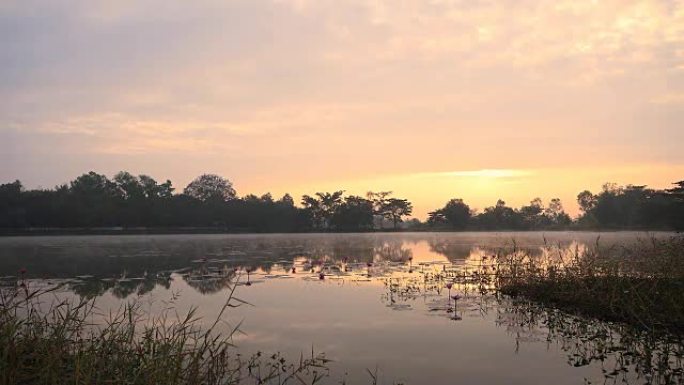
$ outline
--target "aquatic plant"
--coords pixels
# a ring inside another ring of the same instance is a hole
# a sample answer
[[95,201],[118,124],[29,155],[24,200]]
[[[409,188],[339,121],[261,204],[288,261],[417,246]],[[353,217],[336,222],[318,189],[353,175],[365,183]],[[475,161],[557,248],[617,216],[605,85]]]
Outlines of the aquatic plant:
[[520,296],[560,308],[604,320],[625,322],[642,329],[651,330],[665,330],[679,334],[684,334],[684,237],[678,236],[665,239],[654,238],[625,246],[602,247],[598,241],[595,246],[584,248],[577,247],[570,252],[564,252],[559,248],[549,247],[542,256],[536,257],[515,248],[498,252],[495,259],[497,270],[495,274],[497,287],[501,292],[515,297]]
[[[593,366],[598,368],[596,377],[602,377],[605,383],[664,385],[680,384],[684,382],[684,344],[681,338],[673,335],[659,335],[624,324],[599,321],[588,317],[575,316],[566,312],[530,301],[517,299],[503,301],[497,309],[497,324],[505,328],[515,339],[516,347],[523,343],[534,342],[555,343],[567,356],[568,364],[574,367]],[[598,378],[587,379],[586,383],[594,383]]]

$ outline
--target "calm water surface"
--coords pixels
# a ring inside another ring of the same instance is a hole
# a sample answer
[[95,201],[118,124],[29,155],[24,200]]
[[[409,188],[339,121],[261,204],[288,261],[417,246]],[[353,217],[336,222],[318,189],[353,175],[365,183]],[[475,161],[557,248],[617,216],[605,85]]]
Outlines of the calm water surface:
[[[633,353],[637,349],[624,341],[617,326],[574,318],[555,311],[513,302],[479,285],[463,282],[449,290],[435,277],[486,268],[488,255],[503,247],[518,247],[540,255],[549,247],[572,250],[595,244],[620,246],[661,234],[631,233],[406,233],[384,234],[78,236],[0,238],[0,275],[5,285],[13,284],[18,271],[25,267],[31,286],[63,284],[58,295],[95,298],[100,309],[115,308],[125,301],[137,300],[152,311],[174,295],[174,305],[181,313],[196,305],[207,323],[211,323],[226,300],[228,285],[239,275],[238,297],[254,305],[232,309],[227,320],[234,325],[242,321],[242,333],[234,338],[242,352],[279,351],[294,358],[313,349],[332,359],[330,383],[370,383],[366,369],[379,372],[381,384],[525,384],[646,383],[648,378],[636,374]],[[681,367],[681,357],[667,356],[668,365]],[[456,303],[448,295],[460,295]],[[607,345],[609,354],[600,356]]]

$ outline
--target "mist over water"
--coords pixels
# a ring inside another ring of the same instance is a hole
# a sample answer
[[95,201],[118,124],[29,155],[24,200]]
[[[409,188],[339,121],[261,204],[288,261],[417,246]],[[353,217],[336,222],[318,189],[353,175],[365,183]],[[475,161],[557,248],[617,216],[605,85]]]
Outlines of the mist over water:
[[[370,383],[369,369],[380,376],[380,383],[435,384],[529,384],[536,383],[583,384],[586,378],[598,384],[607,379],[642,384],[645,379],[634,371],[637,359],[624,363],[624,357],[634,357],[641,345],[629,345],[619,338],[622,328],[597,321],[589,321],[501,296],[482,283],[464,281],[447,288],[439,276],[456,276],[487,267],[487,257],[502,250],[522,249],[533,255],[542,255],[550,250],[566,252],[596,245],[619,248],[652,237],[668,237],[669,233],[614,232],[610,233],[577,232],[503,233],[402,233],[334,234],[81,236],[0,238],[0,273],[4,285],[12,285],[22,268],[31,287],[63,285],[54,295],[58,298],[92,297],[103,314],[135,299],[149,313],[159,312],[162,307],[171,306],[181,315],[196,306],[204,322],[212,323],[224,303],[231,283],[238,279],[237,297],[252,304],[232,309],[221,327],[228,331],[241,322],[240,332],[233,339],[243,353],[279,351],[295,358],[314,350],[333,360],[328,383]],[[612,347],[601,361],[595,351],[607,346]],[[681,357],[673,356],[672,367],[681,369]]]

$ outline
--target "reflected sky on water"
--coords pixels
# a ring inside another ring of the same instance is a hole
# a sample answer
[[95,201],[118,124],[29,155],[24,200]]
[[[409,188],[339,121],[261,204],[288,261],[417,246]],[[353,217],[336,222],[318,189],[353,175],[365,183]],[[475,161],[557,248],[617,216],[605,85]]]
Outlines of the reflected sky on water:
[[[246,352],[277,350],[296,357],[313,349],[333,360],[330,383],[370,383],[366,368],[381,374],[381,383],[436,384],[584,384],[586,378],[595,383],[645,383],[645,376],[634,373],[642,347],[639,342],[627,343],[621,328],[597,322],[586,323],[563,314],[498,296],[488,276],[491,254],[516,247],[541,256],[550,249],[571,251],[595,244],[610,246],[668,234],[624,233],[378,233],[370,234],[92,236],[0,238],[0,275],[5,285],[11,285],[22,268],[32,287],[63,284],[57,296],[95,298],[101,310],[116,308],[124,301],[136,300],[152,313],[173,296],[173,306],[182,314],[195,305],[206,322],[213,321],[226,299],[227,289],[238,278],[237,296],[253,305],[231,309],[225,329],[242,321],[241,334],[235,336],[235,343]],[[666,355],[675,374],[682,364],[677,352]],[[474,272],[481,273],[476,280],[466,279]],[[681,344],[673,344],[674,349],[681,353]],[[450,289],[445,284],[456,281]]]

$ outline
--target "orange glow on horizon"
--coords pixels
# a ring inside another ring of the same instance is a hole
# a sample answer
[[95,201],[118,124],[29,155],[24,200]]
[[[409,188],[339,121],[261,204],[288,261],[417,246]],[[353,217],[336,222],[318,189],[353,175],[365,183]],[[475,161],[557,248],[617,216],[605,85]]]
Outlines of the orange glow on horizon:
[[29,188],[55,186],[91,170],[111,176],[121,170],[173,181],[178,192],[197,175],[214,172],[233,180],[239,193],[305,194],[343,189],[362,196],[367,190],[389,190],[414,202],[415,216],[422,219],[449,199],[460,197],[480,211],[500,198],[516,208],[537,196],[546,201],[559,196],[572,216],[578,214],[574,196],[583,189],[598,191],[604,182],[644,184],[661,189],[684,178],[684,82],[684,3],[658,0],[580,0],[496,2],[356,0],[342,3],[301,0],[164,2],[56,0],[47,8],[18,0],[6,0],[0,6],[0,15],[12,33],[7,33],[0,91],[0,184],[19,179]]

